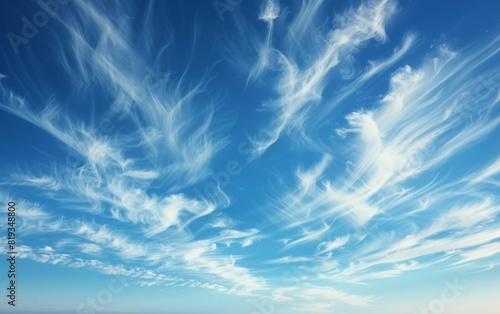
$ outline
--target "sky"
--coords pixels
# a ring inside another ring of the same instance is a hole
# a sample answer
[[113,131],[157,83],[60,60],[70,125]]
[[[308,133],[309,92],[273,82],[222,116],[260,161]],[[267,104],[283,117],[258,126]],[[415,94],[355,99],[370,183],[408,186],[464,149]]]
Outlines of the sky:
[[[0,15],[0,203],[2,207],[0,262],[0,312],[9,313],[265,314],[340,314],[499,313],[500,309],[500,140],[500,1],[291,0],[105,1],[79,0],[1,1]],[[9,305],[8,217],[8,202],[15,202],[15,306]]]

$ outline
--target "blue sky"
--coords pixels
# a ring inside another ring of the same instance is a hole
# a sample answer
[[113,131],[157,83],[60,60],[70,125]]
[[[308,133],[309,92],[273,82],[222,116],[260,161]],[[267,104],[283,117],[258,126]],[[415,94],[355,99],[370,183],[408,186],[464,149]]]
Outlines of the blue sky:
[[[250,314],[309,313],[455,313],[498,313],[500,233],[499,25],[499,1],[255,1],[245,0],[195,1],[44,1],[1,2],[0,113],[0,200],[5,208],[10,200],[17,204],[17,306],[8,306],[6,295],[0,295],[2,313],[246,313]],[[7,223],[2,224],[2,255],[7,256]],[[3,257],[0,266],[7,274],[8,264]]]

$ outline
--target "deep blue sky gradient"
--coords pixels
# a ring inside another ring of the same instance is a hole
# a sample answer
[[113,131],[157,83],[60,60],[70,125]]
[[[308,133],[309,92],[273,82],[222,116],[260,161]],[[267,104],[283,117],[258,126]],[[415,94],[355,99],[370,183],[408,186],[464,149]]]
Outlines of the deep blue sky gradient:
[[[43,11],[38,1],[1,1],[0,114],[0,203],[17,203],[18,303],[14,310],[0,294],[1,313],[301,313],[415,313],[443,305],[443,313],[496,313],[500,307],[498,296],[500,223],[499,95],[499,1],[249,1],[222,1],[235,4],[220,17],[212,1],[70,1],[59,8],[27,43],[13,48],[8,34],[22,35],[23,21]],[[88,299],[109,294],[108,282],[119,279],[127,284],[111,294],[111,300],[92,308]],[[458,280],[464,287],[451,302],[443,301],[443,290]],[[3,255],[6,256],[6,223],[0,225]],[[0,272],[8,267],[3,257]]]

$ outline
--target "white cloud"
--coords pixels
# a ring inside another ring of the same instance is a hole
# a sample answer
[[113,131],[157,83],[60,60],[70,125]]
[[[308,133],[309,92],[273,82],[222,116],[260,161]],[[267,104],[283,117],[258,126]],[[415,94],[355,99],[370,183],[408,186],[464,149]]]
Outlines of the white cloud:
[[93,243],[84,243],[80,245],[80,247],[82,252],[90,255],[94,255],[99,253],[103,250],[102,249],[100,246]]
[[[286,129],[302,125],[305,111],[311,106],[319,101],[325,84],[325,76],[344,59],[348,60],[357,46],[372,39],[384,40],[386,37],[384,25],[395,10],[395,3],[391,1],[370,1],[358,8],[346,12],[338,17],[339,27],[331,31],[327,36],[326,40],[322,42],[322,47],[314,47],[309,50],[318,53],[310,58],[306,66],[298,66],[299,60],[295,60],[294,55],[288,55],[288,51],[272,50],[273,57],[265,58],[273,60],[272,68],[279,68],[280,80],[275,88],[280,97],[265,104],[277,114],[269,129],[269,138],[252,138],[256,156],[265,152],[281,135]],[[303,25],[311,18],[304,16],[297,25]],[[306,10],[310,17],[316,9],[312,8]],[[259,70],[264,66],[258,66]],[[308,27],[312,27],[309,23]]]

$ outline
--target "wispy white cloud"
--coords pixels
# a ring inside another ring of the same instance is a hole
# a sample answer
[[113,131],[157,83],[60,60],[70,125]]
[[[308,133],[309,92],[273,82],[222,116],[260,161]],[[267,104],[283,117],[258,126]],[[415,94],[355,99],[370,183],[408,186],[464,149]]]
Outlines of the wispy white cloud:
[[[29,185],[39,189],[57,192],[56,200],[73,204],[76,212],[84,208],[113,223],[108,224],[65,217],[75,213],[53,213],[45,215],[38,226],[31,218],[32,229],[38,233],[50,232],[59,234],[71,239],[60,247],[70,250],[78,248],[85,254],[111,255],[126,261],[142,259],[147,255],[151,263],[160,264],[166,259],[173,259],[173,267],[181,273],[196,268],[212,276],[212,280],[239,282],[247,293],[252,292],[252,285],[261,287],[260,279],[253,276],[248,269],[234,265],[229,266],[223,260],[229,256],[219,251],[200,252],[200,260],[187,265],[183,257],[196,253],[194,237],[189,229],[193,223],[229,205],[229,198],[222,204],[186,193],[186,188],[205,179],[211,172],[210,166],[214,156],[229,143],[228,137],[222,134],[233,122],[234,116],[217,114],[218,98],[205,97],[211,80],[210,67],[196,80],[187,80],[189,67],[181,74],[163,73],[152,78],[149,69],[157,67],[156,58],[145,51],[151,49],[161,54],[172,47],[169,38],[161,49],[137,46],[130,24],[121,18],[131,9],[127,5],[93,4],[77,1],[73,9],[57,18],[61,33],[61,41],[53,44],[53,52],[60,57],[60,65],[70,82],[90,93],[103,93],[110,102],[101,105],[115,127],[112,131],[102,129],[99,121],[78,120],[58,109],[65,106],[54,100],[40,104],[20,96],[6,87],[6,76],[2,81],[2,94],[1,109],[32,124],[48,134],[79,159],[77,164],[67,164],[67,161],[40,169],[12,174],[14,184]],[[256,228],[243,231],[227,228],[231,225],[218,223],[213,228],[225,228],[220,235],[210,240],[203,240],[210,249],[215,243],[229,245],[236,243],[246,248],[261,237]],[[117,128],[115,121],[128,122],[133,128]],[[162,245],[171,247],[173,251],[161,252]],[[169,241],[158,242],[159,237],[171,237]],[[115,227],[115,223],[124,223],[126,227]],[[32,210],[32,216],[43,212]],[[153,14],[145,14],[149,18],[154,18]],[[146,19],[145,24],[153,22]]]
[[[403,276],[410,272],[432,268],[488,271],[495,268],[500,239],[498,194],[500,161],[495,154],[494,132],[498,132],[499,72],[496,65],[500,36],[470,48],[424,47],[425,34],[400,32],[390,38],[396,48],[381,48],[380,54],[370,54],[388,41],[386,30],[399,5],[393,0],[368,0],[348,9],[320,0],[291,4],[274,0],[264,0],[251,22],[235,18],[236,29],[253,57],[241,53],[246,74],[234,84],[252,94],[250,101],[263,100],[257,123],[242,110],[245,122],[230,130],[237,116],[222,112],[230,106],[217,95],[215,64],[200,69],[192,54],[180,59],[164,55],[174,53],[179,43],[176,33],[157,28],[156,2],[145,7],[141,21],[122,18],[134,15],[127,3],[93,3],[78,0],[54,20],[59,38],[47,40],[67,82],[96,102],[95,111],[108,117],[112,127],[104,127],[93,114],[89,118],[61,110],[70,107],[65,97],[37,98],[9,88],[12,77],[0,75],[0,109],[43,132],[56,143],[49,157],[38,165],[16,165],[1,182],[0,201],[16,200],[20,234],[19,257],[63,267],[81,268],[132,279],[139,286],[188,287],[288,304],[299,312],[330,313],[339,305],[359,307],[376,303],[378,293],[350,293],[348,287],[365,288],[377,281]],[[244,179],[228,175],[226,184],[206,181],[227,158],[243,159],[239,144],[229,145],[249,134],[252,149]],[[295,270],[297,284],[291,287],[278,275],[285,266]],[[471,149],[484,143],[490,144],[470,157]],[[487,78],[487,95],[477,92]],[[192,192],[205,182],[204,194]],[[208,186],[222,197],[209,197]],[[414,55],[418,48],[427,54],[421,58]],[[286,135],[290,143],[276,145]],[[263,88],[264,93],[253,93],[254,87]],[[172,68],[173,61],[187,60]],[[239,154],[227,151],[236,146]],[[30,240],[41,245],[28,247]],[[233,90],[224,85],[219,90]]]
[[294,263],[305,262],[313,260],[314,259],[310,257],[300,256],[295,256],[297,257],[291,256],[285,256],[285,257],[272,260],[265,262],[268,264],[277,264],[290,263]]
[[[388,19],[393,14],[396,7],[395,3],[391,1],[370,1],[355,9],[349,10],[338,16],[338,27],[330,31],[321,46],[309,50],[317,53],[310,57],[306,66],[300,66],[294,55],[288,55],[288,52],[275,49],[273,53],[273,68],[278,68],[279,80],[275,88],[280,97],[265,104],[275,113],[274,121],[270,127],[270,138],[253,138],[252,142],[257,156],[266,151],[276,141],[287,128],[301,127],[305,114],[311,105],[317,104],[321,97],[325,82],[326,75],[344,59],[348,59],[359,45],[372,39],[382,40],[386,38],[384,26]],[[304,25],[316,11],[315,7],[320,4],[316,2],[311,7],[307,6],[306,12],[309,16],[303,15],[297,23],[306,27],[312,27],[312,24]]]
[[301,7],[298,11],[290,25],[290,36],[296,40],[300,40],[303,35],[307,32],[315,29],[311,25],[315,18],[317,18],[317,14],[324,0],[314,0],[313,1],[303,2]]
[[[325,157],[335,150],[335,163],[345,161],[345,167],[332,166],[325,158],[309,171],[300,170],[295,173],[294,184],[282,184],[277,190],[279,194],[271,206],[280,209],[272,214],[287,233],[283,248],[305,244],[303,240],[312,235],[311,242],[316,244],[316,254],[324,258],[309,266],[309,280],[329,280],[363,284],[375,280],[400,276],[410,271],[432,267],[454,268],[454,264],[464,264],[475,259],[488,258],[496,254],[495,242],[498,238],[498,200],[491,187],[498,186],[496,159],[485,166],[476,166],[453,172],[453,181],[440,172],[441,166],[472,146],[479,143],[497,129],[500,121],[494,113],[498,104],[498,97],[472,97],[476,109],[464,112],[463,95],[476,87],[475,73],[482,71],[486,77],[499,77],[486,67],[498,53],[497,44],[499,38],[495,38],[476,50],[451,51],[448,47],[439,47],[434,55],[429,56],[417,67],[403,66],[391,75],[387,93],[371,109],[355,109],[346,115],[347,126],[336,128],[339,146],[318,149]],[[394,64],[410,49],[414,38],[410,36],[406,38],[402,48],[383,64],[381,71]],[[363,84],[363,75],[352,83],[352,91],[346,90],[345,98]],[[306,231],[319,229],[322,221],[328,221],[329,228],[318,234]],[[348,250],[342,250],[336,255],[332,251],[348,244]],[[378,229],[382,223],[388,231],[371,232]],[[346,259],[360,261],[347,264]],[[377,73],[368,71],[367,78]],[[281,182],[290,181],[283,176]],[[471,253],[460,256],[461,251]],[[404,232],[399,225],[405,226]]]
[[334,307],[340,303],[358,306],[366,306],[374,301],[374,296],[363,296],[352,294],[330,287],[310,285],[306,285],[302,287],[283,287],[275,290],[270,298],[277,302],[284,302],[295,305],[303,310],[312,311],[315,313],[330,313]]
[[84,243],[80,245],[80,247],[82,252],[90,255],[94,255],[99,254],[102,250],[102,248],[100,246],[93,243]]
[[496,242],[492,243],[489,243],[481,246],[477,248],[465,251],[459,255],[463,258],[458,262],[455,264],[460,264],[465,263],[492,256],[497,254],[500,253],[500,243]]
[[274,22],[279,16],[280,6],[278,0],[268,0],[263,2],[263,6],[261,11],[259,15],[259,19],[267,23],[267,32],[265,41],[258,48],[259,60],[253,67],[250,71],[248,77],[247,82],[255,79],[261,75],[263,71],[267,69],[271,64],[272,60],[271,60],[273,51],[272,44],[272,39]]
[[406,35],[400,48],[397,48],[391,56],[385,60],[379,61],[369,61],[369,67],[353,81],[346,86],[342,88],[338,95],[335,95],[334,99],[329,100],[324,103],[328,104],[322,108],[321,113],[317,115],[319,121],[323,120],[328,117],[330,117],[331,111],[344,101],[348,97],[357,91],[368,81],[385,71],[392,66],[410,51],[416,39],[416,35],[409,33],[411,34]]
[[341,247],[346,244],[349,240],[350,236],[348,235],[346,236],[336,238],[332,241],[323,242],[318,245],[317,250],[319,251],[316,253],[320,255],[325,253],[330,252]]

